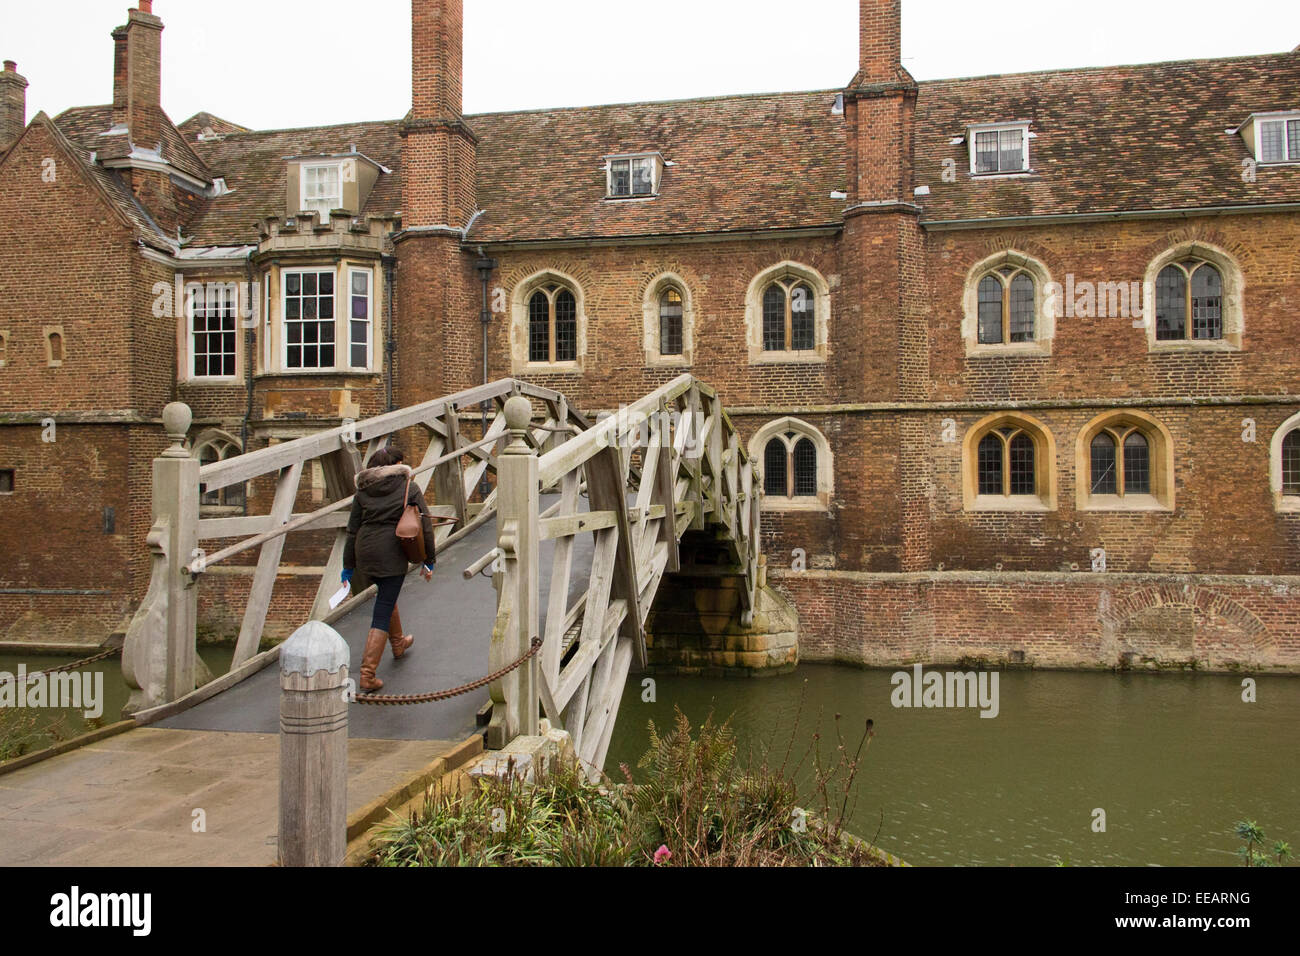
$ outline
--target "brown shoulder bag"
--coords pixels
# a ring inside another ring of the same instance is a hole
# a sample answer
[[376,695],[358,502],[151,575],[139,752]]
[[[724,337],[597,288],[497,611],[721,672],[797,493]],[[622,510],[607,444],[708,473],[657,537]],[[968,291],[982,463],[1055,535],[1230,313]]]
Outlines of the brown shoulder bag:
[[419,508],[414,504],[409,503],[410,478],[408,477],[404,498],[405,507],[396,527],[396,536],[409,562],[413,564],[423,563],[427,558],[423,529],[422,517]]

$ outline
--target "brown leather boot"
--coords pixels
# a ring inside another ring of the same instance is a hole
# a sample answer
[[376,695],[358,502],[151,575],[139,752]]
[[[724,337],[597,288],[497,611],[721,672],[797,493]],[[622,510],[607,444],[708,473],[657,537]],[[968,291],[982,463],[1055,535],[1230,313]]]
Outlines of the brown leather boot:
[[399,612],[395,606],[390,619],[389,639],[394,659],[400,659],[412,645],[414,641],[413,635],[405,634],[402,629]]
[[369,632],[363,650],[359,686],[362,691],[376,691],[382,689],[383,681],[376,677],[376,670],[382,658],[384,648],[389,636],[387,632],[373,628]]

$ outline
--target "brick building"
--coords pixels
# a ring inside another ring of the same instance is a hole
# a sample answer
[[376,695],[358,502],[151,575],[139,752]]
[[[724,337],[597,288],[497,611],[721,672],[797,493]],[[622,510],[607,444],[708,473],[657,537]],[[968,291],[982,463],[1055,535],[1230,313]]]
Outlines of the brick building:
[[[916,83],[900,63],[900,0],[862,0],[859,70],[841,90],[463,116],[461,0],[413,0],[413,108],[402,120],[259,132],[202,113],[176,126],[160,108],[160,20],[145,0],[114,33],[113,103],[25,120],[24,80],[9,61],[0,75],[0,473],[0,625],[9,639],[50,639],[121,628],[147,582],[149,461],[165,444],[158,415],[169,400],[194,408],[193,452],[208,461],[471,386],[484,378],[480,314],[487,307],[487,377],[522,377],[561,390],[588,411],[614,408],[687,370],[716,386],[764,469],[768,574],[800,607],[803,657],[881,663],[975,659],[1054,666],[1300,667],[1300,359],[1286,326],[1300,295],[1300,53]],[[239,567],[204,582],[203,615],[215,631],[248,575]],[[205,497],[211,515],[265,508],[268,490],[252,487]],[[305,545],[296,557],[305,582],[321,558]]]

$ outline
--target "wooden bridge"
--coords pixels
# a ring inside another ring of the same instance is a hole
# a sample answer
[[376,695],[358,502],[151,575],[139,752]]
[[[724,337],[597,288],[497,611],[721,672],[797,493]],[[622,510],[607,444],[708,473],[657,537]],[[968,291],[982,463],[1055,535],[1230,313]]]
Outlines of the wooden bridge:
[[[309,616],[335,624],[352,645],[354,674],[374,589],[354,579],[358,594],[331,612],[328,597],[339,588],[345,532],[355,475],[372,453],[401,433],[424,433],[425,453],[413,472],[434,513],[452,520],[437,531],[439,570],[430,591],[410,582],[401,597],[406,629],[421,636],[416,654],[382,667],[386,694],[430,691],[497,670],[523,656],[540,636],[542,648],[528,663],[492,684],[488,747],[500,748],[520,734],[536,734],[540,715],[570,733],[579,757],[594,775],[603,766],[627,674],[647,664],[644,626],[664,574],[679,570],[681,538],[692,529],[724,549],[743,582],[741,615],[750,623],[759,586],[760,490],[756,471],[714,389],[686,374],[594,424],[571,408],[564,394],[516,380],[504,380],[201,467],[183,443],[192,419],[187,407],[174,403],[163,414],[172,445],[154,464],[151,584],[126,638],[122,668],[132,692],[126,712],[163,726],[275,731],[278,700],[272,669],[260,674],[279,649],[258,654],[289,535],[333,528],[334,540]],[[198,596],[213,568],[254,550],[257,557],[230,672],[209,681],[197,680],[195,644]],[[367,737],[447,739],[473,728],[471,703],[361,709],[359,733]],[[276,484],[268,514],[244,517],[201,518],[200,496],[269,476]],[[320,461],[328,503],[308,514],[293,513],[303,475],[313,461]]]

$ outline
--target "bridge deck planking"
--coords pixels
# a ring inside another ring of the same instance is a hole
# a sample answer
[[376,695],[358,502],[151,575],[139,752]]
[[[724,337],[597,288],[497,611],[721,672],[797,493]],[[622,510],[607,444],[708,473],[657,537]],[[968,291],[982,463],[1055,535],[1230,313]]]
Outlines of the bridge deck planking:
[[[414,694],[446,689],[476,680],[489,672],[489,644],[497,607],[496,593],[486,573],[465,581],[461,571],[496,545],[496,522],[490,522],[439,554],[433,581],[427,584],[414,572],[406,580],[399,602],[404,630],[417,636],[415,645],[401,661],[394,661],[387,650],[377,675],[384,681],[383,694]],[[460,740],[475,732],[475,713],[488,697],[487,687],[451,700],[427,704],[396,706],[355,705],[349,709],[349,737],[396,740]],[[279,733],[279,667],[272,666],[185,712],[156,723],[160,728],[256,733]],[[349,676],[359,676],[361,652],[369,626],[372,602],[366,602],[333,625],[350,646]],[[569,605],[584,591],[594,551],[591,534],[575,536]],[[548,605],[554,540],[540,545],[540,633],[545,634],[545,610]],[[559,496],[545,495],[541,509],[549,507]],[[584,498],[579,508],[589,510]]]

